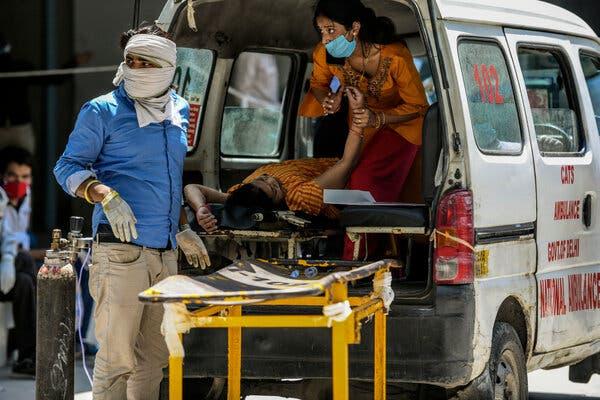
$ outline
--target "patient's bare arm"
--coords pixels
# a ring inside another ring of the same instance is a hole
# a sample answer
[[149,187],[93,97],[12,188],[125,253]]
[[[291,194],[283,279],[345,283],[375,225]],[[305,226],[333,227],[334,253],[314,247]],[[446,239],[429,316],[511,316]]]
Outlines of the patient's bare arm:
[[228,196],[227,194],[205,186],[197,184],[190,184],[185,186],[184,191],[185,197],[188,203],[193,208],[197,220],[199,224],[206,232],[210,233],[214,231],[218,228],[216,219],[207,206],[210,203],[224,203]]
[[363,139],[363,128],[368,124],[368,119],[363,120],[365,112],[364,105],[364,95],[357,89],[349,86],[346,90],[349,103],[353,117],[345,145],[344,152],[341,159],[332,167],[314,180],[322,189],[343,189],[353,169],[358,161],[360,155]]

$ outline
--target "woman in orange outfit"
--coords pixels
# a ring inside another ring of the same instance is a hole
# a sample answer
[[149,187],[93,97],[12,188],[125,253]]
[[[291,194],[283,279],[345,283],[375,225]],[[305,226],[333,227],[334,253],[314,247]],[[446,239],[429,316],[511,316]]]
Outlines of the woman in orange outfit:
[[[310,92],[306,95],[300,110],[301,115],[309,117],[325,116],[338,112],[341,108],[343,89],[332,94],[330,85],[335,76],[343,86],[355,86],[366,96],[366,108],[360,113],[354,113],[354,118],[360,120],[366,125],[365,136],[365,146],[358,165],[351,175],[348,185],[349,189],[368,190],[377,201],[397,201],[421,143],[421,132],[423,117],[428,107],[424,88],[410,52],[403,43],[395,43],[395,27],[388,17],[376,17],[373,10],[364,6],[360,0],[320,0],[316,6],[313,22],[322,39],[313,52],[313,67]],[[347,241],[344,253],[345,258],[350,258],[352,245]]]

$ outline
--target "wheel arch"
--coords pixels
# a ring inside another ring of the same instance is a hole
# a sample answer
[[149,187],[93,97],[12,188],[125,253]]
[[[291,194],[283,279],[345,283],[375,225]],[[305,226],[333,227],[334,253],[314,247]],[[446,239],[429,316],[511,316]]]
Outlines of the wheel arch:
[[501,304],[498,310],[494,324],[501,322],[509,323],[516,331],[522,345],[524,353],[527,359],[533,347],[533,329],[528,322],[530,320],[527,317],[524,305],[514,296],[508,296]]

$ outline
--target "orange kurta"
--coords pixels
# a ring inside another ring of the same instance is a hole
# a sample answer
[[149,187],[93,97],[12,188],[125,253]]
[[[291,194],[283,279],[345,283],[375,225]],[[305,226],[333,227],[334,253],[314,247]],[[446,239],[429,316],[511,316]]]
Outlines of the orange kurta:
[[315,159],[306,159],[290,160],[278,163],[270,164],[261,167],[256,170],[239,184],[232,187],[227,191],[230,193],[244,184],[250,183],[257,178],[263,175],[268,175],[278,180],[281,184],[285,192],[285,200],[289,210],[305,212],[310,215],[320,215],[332,219],[338,218],[338,211],[333,205],[327,205],[323,203],[323,189],[314,180],[322,174],[336,163],[339,160],[335,158],[317,158]]
[[[376,112],[383,112],[387,115],[406,115],[418,112],[421,116],[406,122],[387,125],[405,138],[410,143],[420,145],[423,117],[428,107],[425,91],[409,50],[404,44],[400,43],[381,45],[380,63],[376,74],[369,79],[353,69],[347,61],[342,65],[330,65],[326,63],[326,50],[323,44],[319,42],[313,53],[313,68],[311,80],[311,88],[323,88],[329,91],[329,84],[334,75],[346,86],[353,86],[359,88],[366,96],[367,107]],[[310,91],[305,97],[301,106],[299,114],[308,117],[316,117],[323,116],[323,108]],[[366,141],[370,139],[375,132],[375,128],[369,128],[365,130]]]

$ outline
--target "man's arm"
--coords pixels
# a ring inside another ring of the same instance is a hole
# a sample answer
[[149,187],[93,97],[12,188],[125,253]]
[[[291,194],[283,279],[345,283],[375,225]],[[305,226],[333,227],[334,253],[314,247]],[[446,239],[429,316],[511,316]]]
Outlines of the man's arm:
[[344,152],[342,157],[337,163],[314,180],[322,189],[343,189],[345,186],[350,174],[358,161],[363,138],[363,129],[352,126],[350,129],[346,142]]
[[208,233],[214,232],[218,228],[216,219],[207,206],[210,203],[215,203],[224,204],[228,196],[229,195],[203,185],[195,184],[190,184],[185,186],[184,193],[186,199],[188,203],[193,209],[195,213],[196,219],[201,227]]
[[95,162],[103,146],[104,140],[104,129],[102,121],[99,114],[99,110],[90,103],[86,103],[82,108],[79,114],[74,128],[70,136],[65,150],[57,162],[54,171],[55,178],[65,192],[73,196],[82,195],[83,189],[89,180],[88,179],[95,177],[94,173],[88,167]]
[[[343,189],[353,169],[358,161],[362,147],[363,135],[363,130],[368,122],[364,116],[364,97],[358,89],[349,86],[346,91],[352,113],[358,113],[353,117],[345,145],[344,152],[341,159],[332,167],[314,180],[322,189]],[[356,115],[360,115],[362,119],[357,119]]]
[[203,185],[195,184],[190,184],[185,186],[184,191],[185,198],[190,206],[196,211],[210,203],[217,203],[222,204],[226,201],[228,194],[219,191]]

